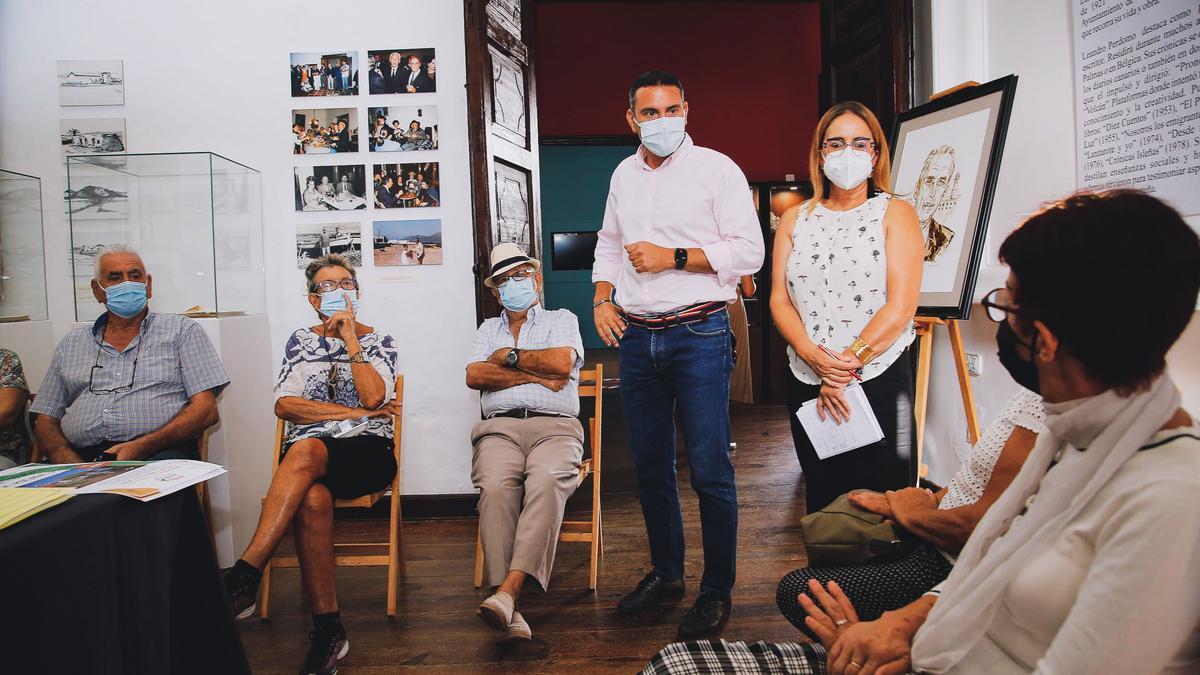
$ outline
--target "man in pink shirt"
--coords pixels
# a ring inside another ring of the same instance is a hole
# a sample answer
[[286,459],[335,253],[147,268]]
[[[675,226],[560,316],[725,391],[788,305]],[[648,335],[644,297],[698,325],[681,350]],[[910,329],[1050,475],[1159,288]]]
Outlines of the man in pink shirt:
[[729,616],[736,564],[737,503],[733,468],[729,458],[728,392],[733,353],[726,303],[735,298],[738,280],[759,270],[764,258],[763,237],[744,174],[726,155],[695,145],[685,131],[688,107],[680,80],[670,73],[651,71],[636,77],[630,89],[627,122],[643,141],[637,152],[619,165],[612,176],[603,225],[598,237],[592,279],[595,284],[594,319],[602,341],[619,349],[622,396],[654,569],[617,606],[626,615],[684,596],[684,541],[675,464],[675,410],[682,424],[693,488],[699,496],[705,562],[699,597],[679,627],[680,639],[708,636],[721,628]]

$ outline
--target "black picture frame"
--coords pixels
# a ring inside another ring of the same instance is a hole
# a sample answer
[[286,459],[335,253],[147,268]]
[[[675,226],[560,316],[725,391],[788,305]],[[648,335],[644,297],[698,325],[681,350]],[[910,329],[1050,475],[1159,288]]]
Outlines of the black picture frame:
[[[917,315],[951,319],[969,319],[979,270],[986,245],[988,224],[1018,78],[1013,74],[980,85],[970,86],[899,114],[890,137],[892,153],[892,192],[915,206],[926,238],[926,260]],[[975,114],[987,110],[987,121]],[[976,130],[980,131],[978,140],[969,136]]]

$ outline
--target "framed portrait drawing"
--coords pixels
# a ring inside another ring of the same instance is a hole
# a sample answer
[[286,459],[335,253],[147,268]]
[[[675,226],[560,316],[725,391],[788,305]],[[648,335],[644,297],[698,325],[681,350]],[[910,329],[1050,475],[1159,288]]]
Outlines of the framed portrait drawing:
[[914,205],[925,239],[925,256],[918,315],[954,319],[969,319],[977,276],[986,242],[986,231],[1018,76],[1012,75],[954,92],[898,115],[892,137],[892,192]]

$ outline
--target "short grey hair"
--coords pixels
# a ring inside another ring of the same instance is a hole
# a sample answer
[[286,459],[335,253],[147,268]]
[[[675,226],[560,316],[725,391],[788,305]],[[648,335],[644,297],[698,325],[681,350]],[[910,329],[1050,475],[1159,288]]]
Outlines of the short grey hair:
[[314,279],[321,269],[337,266],[346,269],[350,274],[352,279],[357,280],[356,276],[356,272],[350,261],[344,255],[333,253],[329,253],[322,256],[309,263],[305,269],[305,276],[309,293],[318,293],[317,285]]
[[94,258],[94,279],[98,284],[102,281],[101,274],[101,262],[104,257],[117,254],[127,254],[136,256],[140,259],[142,258],[139,252],[130,246],[120,243],[104,245]]

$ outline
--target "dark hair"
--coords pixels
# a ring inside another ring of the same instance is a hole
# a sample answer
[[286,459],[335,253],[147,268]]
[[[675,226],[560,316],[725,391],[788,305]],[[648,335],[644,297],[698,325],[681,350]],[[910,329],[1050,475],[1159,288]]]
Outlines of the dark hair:
[[636,94],[639,89],[644,87],[667,86],[673,86],[679,88],[681,99],[684,99],[684,88],[679,78],[675,75],[666,71],[656,70],[651,70],[638,75],[633,81],[629,90],[629,109],[634,110]]
[[1017,280],[1013,301],[1021,311],[1016,318],[1023,326],[1039,319],[1053,332],[1065,349],[1081,362],[1090,377],[1126,396],[1148,386],[1165,368],[1165,355],[1192,318],[1200,288],[1200,239],[1173,208],[1140,190],[1120,189],[1097,193],[1080,193],[1049,205],[1029,218],[1003,241],[999,254]]
[[305,276],[309,293],[318,293],[318,288],[314,279],[321,269],[337,266],[346,269],[350,274],[351,278],[356,280],[356,272],[353,266],[347,258],[340,254],[330,253],[324,255],[309,263],[305,269]]

